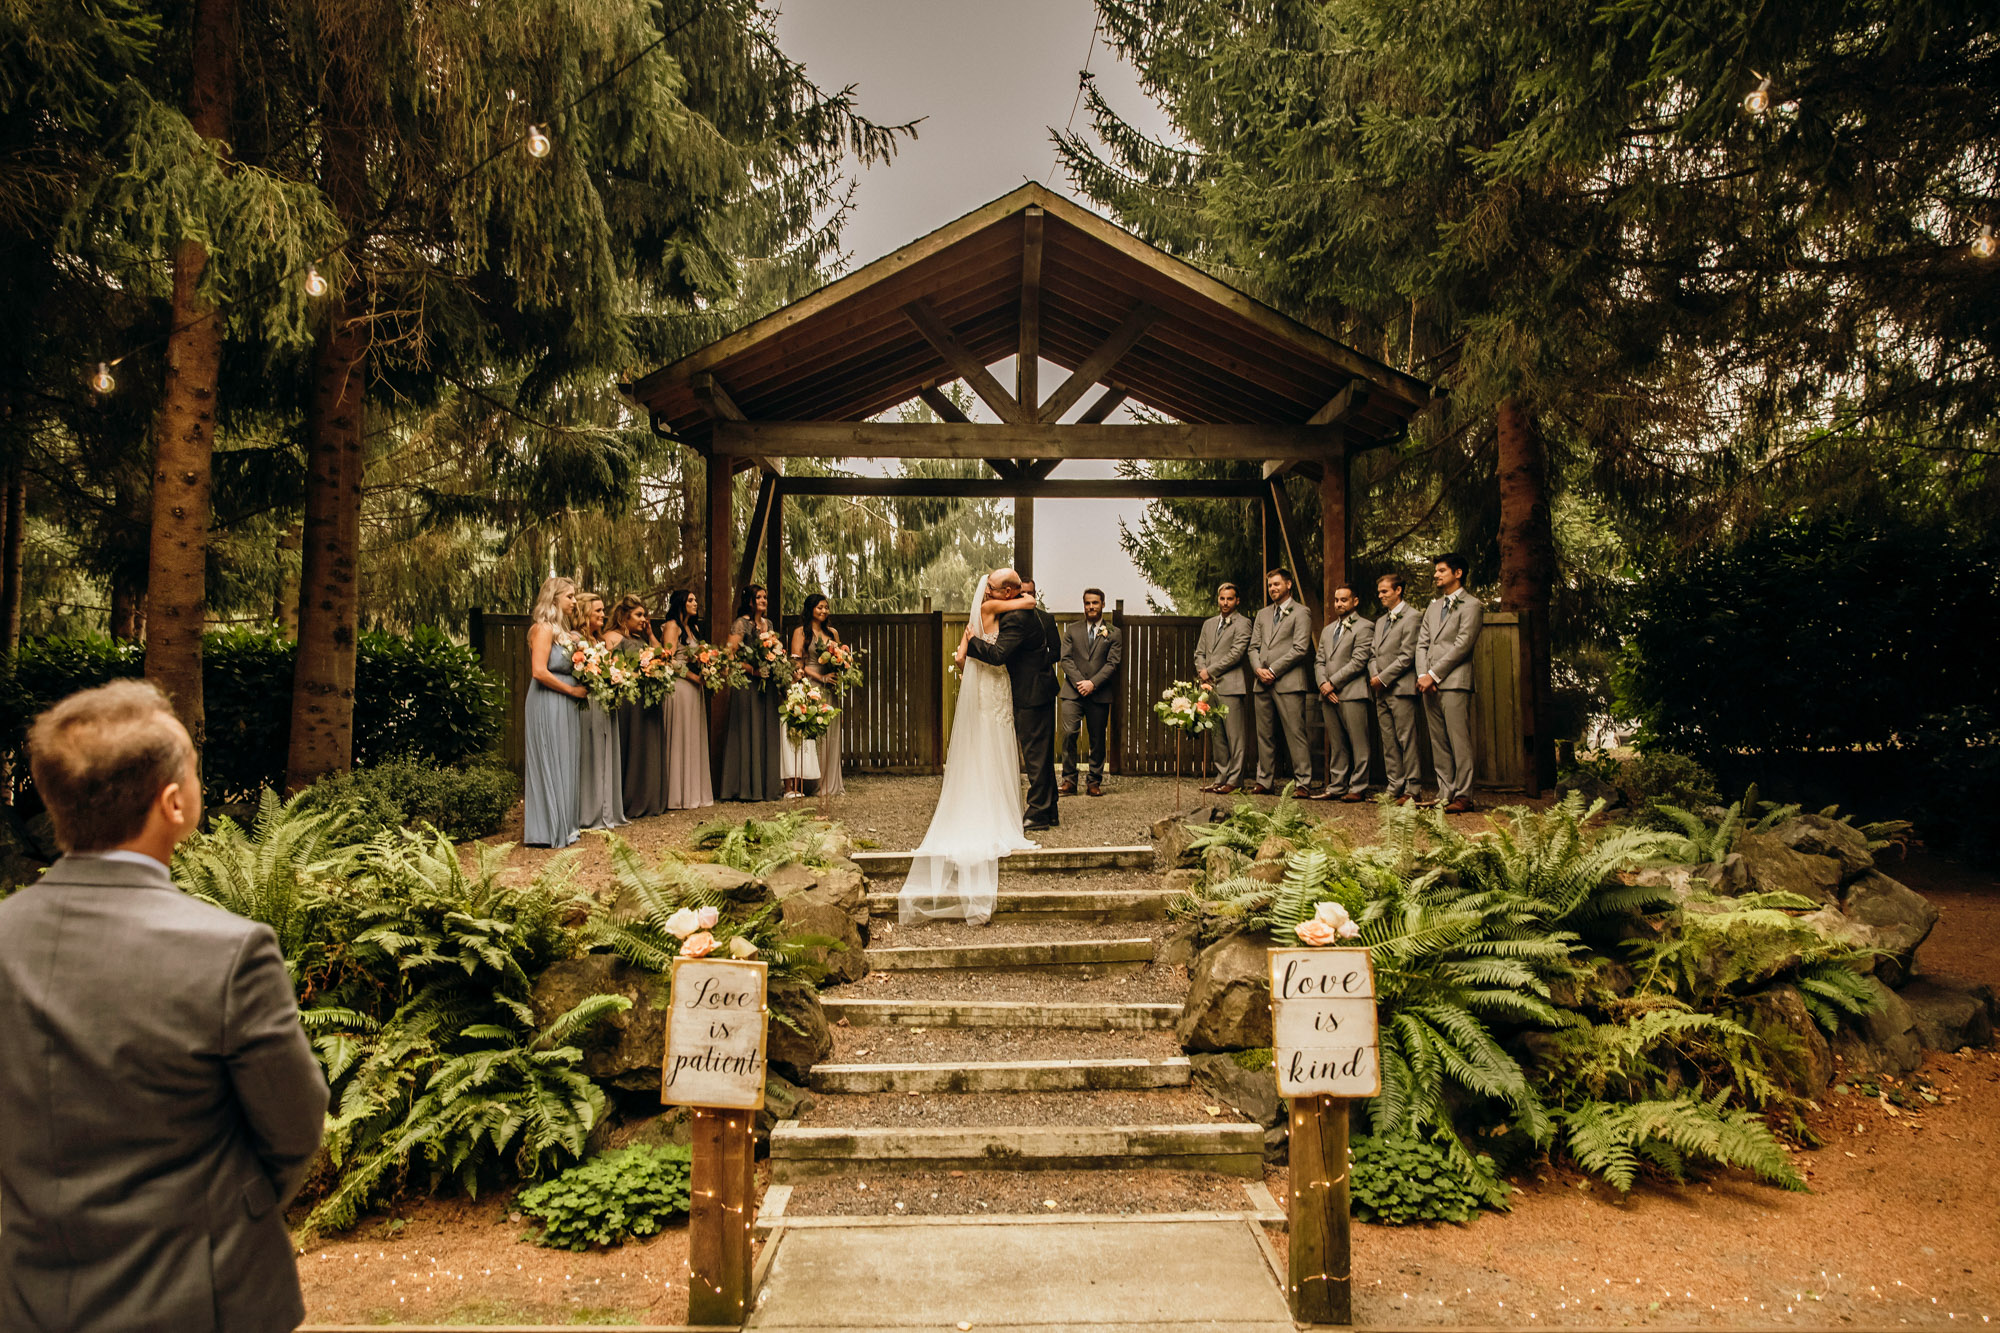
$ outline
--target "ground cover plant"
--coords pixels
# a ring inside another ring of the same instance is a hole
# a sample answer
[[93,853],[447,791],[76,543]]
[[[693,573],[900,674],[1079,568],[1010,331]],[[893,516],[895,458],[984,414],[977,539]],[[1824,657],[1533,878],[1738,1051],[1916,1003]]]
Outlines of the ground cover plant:
[[607,1247],[656,1234],[666,1222],[687,1214],[690,1208],[691,1149],[685,1145],[639,1145],[598,1155],[550,1180],[521,1191],[515,1201],[523,1213],[544,1223],[537,1243],[581,1252],[593,1245]]

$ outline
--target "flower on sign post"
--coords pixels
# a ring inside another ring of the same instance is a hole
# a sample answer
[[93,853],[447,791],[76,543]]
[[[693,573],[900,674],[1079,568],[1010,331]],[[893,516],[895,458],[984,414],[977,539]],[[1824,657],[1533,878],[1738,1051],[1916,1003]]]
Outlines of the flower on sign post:
[[1331,902],[1317,903],[1315,915],[1295,927],[1295,932],[1305,944],[1316,947],[1322,947],[1357,938],[1360,934],[1360,928],[1342,904]]

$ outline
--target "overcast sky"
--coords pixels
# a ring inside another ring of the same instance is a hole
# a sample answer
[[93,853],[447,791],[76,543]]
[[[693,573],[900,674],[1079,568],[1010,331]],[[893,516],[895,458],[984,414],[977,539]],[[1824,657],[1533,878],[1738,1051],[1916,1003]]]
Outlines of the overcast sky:
[[[1057,174],[1050,129],[1069,125],[1085,60],[1107,100],[1136,122],[1163,134],[1165,119],[1137,87],[1131,70],[1092,36],[1096,10],[1090,0],[787,0],[778,21],[782,46],[826,89],[856,85],[861,113],[883,124],[923,118],[916,141],[906,145],[891,164],[862,173],[844,244],[857,268],[1033,179],[1068,194],[1068,181]],[[1043,597],[1058,610],[1077,607],[1084,586],[1097,585],[1132,612],[1144,613],[1147,584],[1118,545],[1119,519],[1136,522],[1144,506],[1115,501],[1045,500],[1037,503],[1035,565]],[[1071,461],[1055,474],[1064,477],[1112,476],[1112,462]],[[1044,362],[1042,384],[1060,384],[1063,373]],[[1002,383],[1013,384],[1012,360],[995,369]]]

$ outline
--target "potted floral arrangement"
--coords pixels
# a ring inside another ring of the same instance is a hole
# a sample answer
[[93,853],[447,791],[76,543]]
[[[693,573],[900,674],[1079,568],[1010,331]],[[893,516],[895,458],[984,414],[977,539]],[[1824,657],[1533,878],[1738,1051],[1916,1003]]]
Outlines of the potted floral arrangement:
[[1181,774],[1182,739],[1190,735],[1203,735],[1215,729],[1229,709],[1209,684],[1196,681],[1175,681],[1152,707],[1163,725],[1176,733],[1175,810],[1179,810],[1179,782]]
[[797,740],[817,741],[825,736],[840,711],[821,687],[808,681],[801,680],[791,684],[780,707],[780,716],[789,735]]

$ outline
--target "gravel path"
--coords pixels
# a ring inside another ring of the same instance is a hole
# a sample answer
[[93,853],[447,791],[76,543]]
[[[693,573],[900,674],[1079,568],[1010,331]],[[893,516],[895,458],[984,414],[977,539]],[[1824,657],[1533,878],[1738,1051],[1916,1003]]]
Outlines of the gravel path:
[[982,1000],[1117,1003],[1182,1001],[1186,988],[1186,969],[1153,965],[1139,972],[1092,978],[1054,975],[1054,969],[1011,972],[968,970],[942,970],[872,973],[864,981],[823,992],[830,997],[872,999]]
[[813,1105],[800,1122],[811,1128],[977,1127],[996,1126],[1107,1126],[1155,1124],[1240,1123],[1240,1116],[1196,1089],[1163,1089],[1139,1091],[1081,1091],[972,1094],[815,1094]]
[[807,1182],[795,1186],[786,1210],[787,1216],[1010,1215],[1080,1213],[1107,1214],[1247,1211],[1251,1205],[1242,1179],[1214,1174],[1149,1170],[1132,1172],[1006,1171],[900,1172]]
[[1164,945],[1172,924],[1165,921],[1097,922],[1073,920],[1043,921],[1000,915],[985,925],[970,925],[962,921],[931,921],[902,926],[878,920],[871,923],[870,947],[952,947],[990,945],[1039,944],[1149,938],[1157,949]]
[[921,1031],[897,1027],[833,1027],[836,1063],[955,1063],[1097,1059],[1165,1059],[1183,1054],[1172,1033],[1167,1031],[1102,1031],[1016,1028],[934,1028]]

